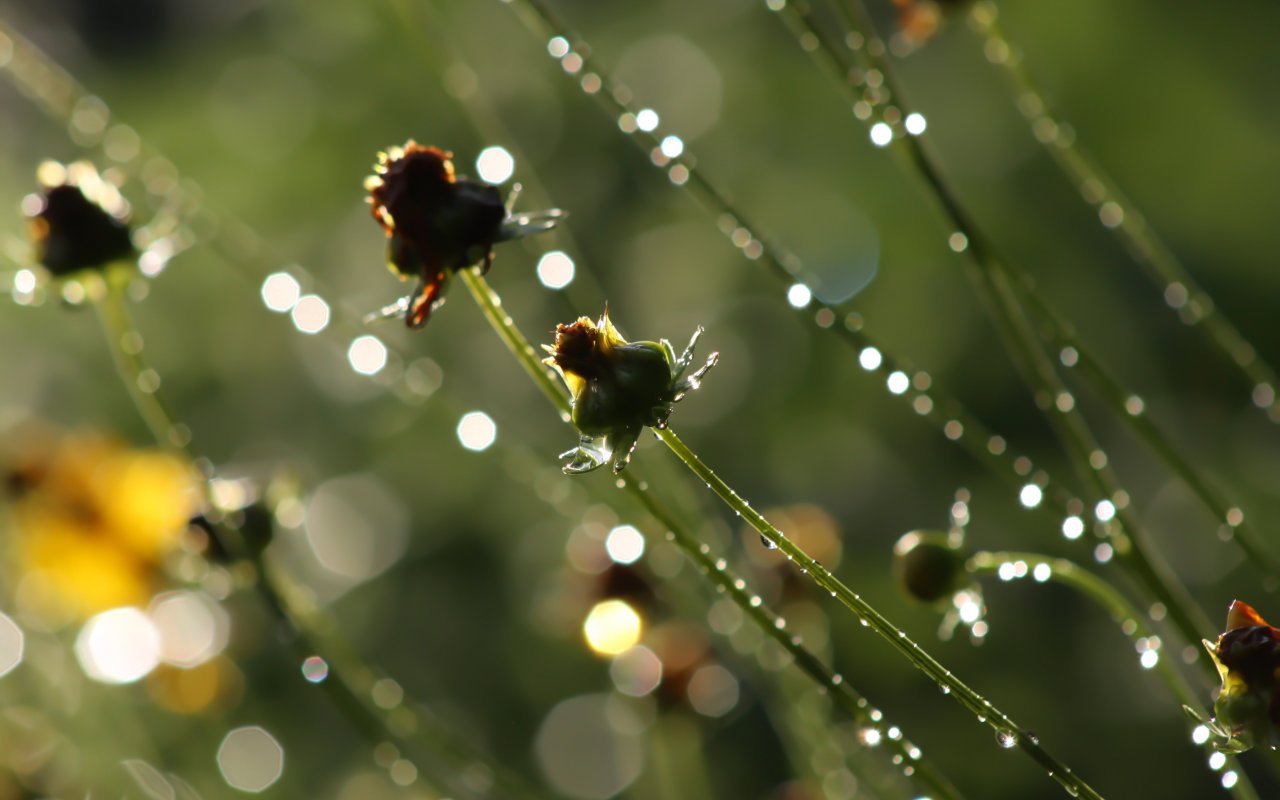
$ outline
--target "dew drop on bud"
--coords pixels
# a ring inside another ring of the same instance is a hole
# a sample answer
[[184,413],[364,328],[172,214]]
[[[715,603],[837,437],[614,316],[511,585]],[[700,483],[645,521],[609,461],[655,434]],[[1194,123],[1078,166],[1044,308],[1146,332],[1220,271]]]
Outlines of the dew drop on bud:
[[1014,747],[1017,743],[1017,737],[1013,732],[1005,730],[998,730],[995,735],[997,743],[1000,747],[1007,749]]

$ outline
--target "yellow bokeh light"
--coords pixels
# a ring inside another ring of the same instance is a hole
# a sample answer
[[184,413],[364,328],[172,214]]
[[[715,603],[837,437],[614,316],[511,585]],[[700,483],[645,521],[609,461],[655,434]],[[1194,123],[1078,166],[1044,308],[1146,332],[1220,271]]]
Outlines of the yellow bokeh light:
[[583,629],[587,640],[592,649],[601,654],[616,655],[629,649],[639,641],[642,624],[639,615],[626,603],[620,600],[608,600],[597,604],[592,608],[584,623]]

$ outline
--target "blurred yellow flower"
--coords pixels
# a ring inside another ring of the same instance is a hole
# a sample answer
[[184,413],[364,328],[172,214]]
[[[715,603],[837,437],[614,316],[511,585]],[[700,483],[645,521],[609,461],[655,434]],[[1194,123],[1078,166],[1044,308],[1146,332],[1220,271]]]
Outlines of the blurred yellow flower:
[[10,560],[21,581],[30,580],[35,588],[28,599],[53,616],[86,618],[107,609],[127,605],[145,605],[151,594],[159,563],[179,544],[179,539],[200,504],[200,491],[188,465],[174,456],[159,451],[130,449],[111,439],[93,434],[67,434],[26,443],[8,482],[12,491]]

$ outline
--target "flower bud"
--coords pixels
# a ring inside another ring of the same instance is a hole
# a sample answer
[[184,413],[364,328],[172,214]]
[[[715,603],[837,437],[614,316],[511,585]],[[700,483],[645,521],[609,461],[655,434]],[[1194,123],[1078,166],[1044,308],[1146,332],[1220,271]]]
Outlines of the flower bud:
[[55,276],[62,277],[87,269],[100,270],[113,261],[130,258],[134,252],[128,226],[85,195],[79,185],[67,183],[47,189],[43,196],[43,208],[35,215],[32,224],[37,260]]
[[1280,651],[1280,629],[1269,626],[1256,611],[1237,599],[1230,607],[1225,632],[1220,635],[1216,643],[1204,642],[1222,679],[1222,686],[1214,708],[1216,725],[1230,738],[1226,749],[1236,752],[1246,750],[1259,743],[1274,747],[1280,744]]
[[579,448],[561,455],[572,459],[563,469],[568,473],[590,472],[611,458],[615,475],[625,467],[643,426],[664,428],[673,407],[688,391],[699,388],[702,377],[718,361],[718,353],[713,353],[705,365],[687,378],[680,379],[692,360],[694,347],[703,330],[699,327],[685,351],[678,358],[668,340],[628,343],[610,322],[607,308],[597,323],[585,317],[557,327],[555,344],[542,346],[552,355],[543,361],[560,372],[573,397],[573,422],[581,434]]
[[950,596],[961,589],[967,581],[967,574],[965,570],[966,554],[959,548],[951,545],[946,534],[934,531],[913,531],[902,536],[894,546],[895,573],[901,589],[911,598],[924,603],[934,603]]
[[509,206],[514,197],[505,204],[496,187],[455,174],[451,154],[434,147],[423,147],[411,140],[403,147],[393,147],[380,154],[374,175],[365,179],[374,218],[381,224],[388,238],[387,261],[390,270],[402,280],[417,278],[420,284],[412,296],[365,320],[404,315],[409,327],[417,329],[425,325],[434,309],[443,303],[443,294],[456,271],[479,263],[486,274],[492,262],[492,248],[495,243],[550,229],[563,214],[559,210],[510,217]]
[[913,47],[919,47],[935,35],[941,28],[946,15],[969,4],[968,0],[893,0],[898,9],[897,29],[904,41]]

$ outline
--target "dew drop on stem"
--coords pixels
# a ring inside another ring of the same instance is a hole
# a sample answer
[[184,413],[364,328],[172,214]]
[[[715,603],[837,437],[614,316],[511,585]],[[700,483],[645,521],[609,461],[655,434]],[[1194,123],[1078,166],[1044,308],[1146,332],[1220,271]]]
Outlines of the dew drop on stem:
[[761,543],[766,549],[773,550],[777,548],[776,544],[762,534],[760,534]]
[[1008,749],[1014,747],[1017,743],[1017,735],[1011,731],[1005,730],[998,730],[995,735],[997,744],[1002,748]]
[[949,695],[951,691],[951,687],[945,684],[940,683],[939,688],[942,694]]

